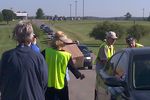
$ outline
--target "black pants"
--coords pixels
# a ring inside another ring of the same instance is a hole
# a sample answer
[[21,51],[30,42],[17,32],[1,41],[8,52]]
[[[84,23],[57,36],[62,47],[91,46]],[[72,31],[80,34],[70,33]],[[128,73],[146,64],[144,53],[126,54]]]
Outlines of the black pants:
[[48,87],[46,91],[45,98],[47,100],[69,100],[68,86],[66,86],[62,89],[49,88]]

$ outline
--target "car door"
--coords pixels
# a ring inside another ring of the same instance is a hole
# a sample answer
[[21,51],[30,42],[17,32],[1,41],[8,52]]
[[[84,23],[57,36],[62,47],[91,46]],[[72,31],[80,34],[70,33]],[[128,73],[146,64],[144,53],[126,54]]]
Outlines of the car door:
[[118,52],[111,57],[111,58],[107,63],[104,69],[105,73],[109,76],[113,76],[115,72],[116,68],[117,67],[119,62],[121,58],[124,53],[124,51],[119,51],[121,52]]
[[99,82],[95,84],[98,84],[98,87],[96,93],[97,91],[96,96],[96,100],[109,100],[110,99],[110,95],[107,91],[107,87],[108,87],[105,83],[104,85],[104,80],[108,78],[110,76],[115,75],[113,74],[118,63],[120,58],[121,58],[121,57],[123,53],[123,51],[121,51],[113,55],[113,57],[111,58],[110,59],[107,63],[105,67],[103,68],[105,69],[101,69],[100,72],[100,78],[99,76],[96,82]]
[[[110,74],[109,72],[109,77],[113,76],[111,77],[116,77],[116,79],[117,79],[121,82],[128,83],[126,82],[127,72],[129,71],[127,71],[129,63],[128,64],[129,60],[129,57],[127,52],[120,52],[122,53],[118,53],[119,58],[116,58],[119,60],[115,61],[113,62],[115,62],[113,66],[110,66],[114,68],[112,68],[112,72]],[[109,86],[108,90],[109,92],[112,96],[112,98],[116,98],[114,99],[119,100],[123,97],[121,95],[125,90],[128,91],[128,90],[125,89],[129,89],[126,87],[121,86],[117,86],[111,87]],[[127,95],[127,92],[126,93],[125,95]]]
[[128,53],[124,52],[123,53],[119,60],[117,65],[115,67],[115,71],[114,72],[115,76],[122,79],[126,77],[124,76],[128,74],[126,73],[129,71],[127,71],[129,63],[129,58]]

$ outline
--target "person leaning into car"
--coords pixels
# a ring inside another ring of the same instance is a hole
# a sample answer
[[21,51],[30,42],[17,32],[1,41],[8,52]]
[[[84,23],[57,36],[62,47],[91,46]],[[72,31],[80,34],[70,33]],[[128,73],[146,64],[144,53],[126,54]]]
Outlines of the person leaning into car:
[[138,48],[145,47],[141,44],[137,43],[135,38],[133,36],[129,35],[128,35],[125,40],[126,40],[126,42],[128,46],[128,48]]
[[72,58],[70,53],[63,50],[63,47],[68,44],[73,42],[72,41],[72,40],[68,38],[67,37],[62,31],[57,31],[53,40],[52,41],[51,48],[46,48],[42,53],[45,58],[48,65],[48,87],[46,93],[46,100],[69,100],[68,89],[66,76],[66,72],[67,66],[75,76],[78,80],[78,78],[83,79],[84,77],[84,75],[79,72],[73,65]]
[[[99,81],[99,77],[98,79],[99,76],[99,73],[100,69],[104,68],[104,67],[106,63],[111,57],[115,52],[114,46],[113,46],[115,42],[118,37],[117,37],[115,32],[111,31],[107,32],[106,33],[106,38],[104,42],[104,43],[101,44],[99,50],[96,60],[96,74],[97,72],[96,77],[96,81]],[[96,82],[95,88],[98,89],[98,82]]]
[[104,66],[108,60],[115,52],[114,46],[113,45],[118,37],[117,37],[115,32],[111,31],[107,32],[106,33],[106,38],[104,42],[104,43],[101,44],[99,50],[96,60],[96,73],[98,70],[98,73],[100,69],[104,67]]

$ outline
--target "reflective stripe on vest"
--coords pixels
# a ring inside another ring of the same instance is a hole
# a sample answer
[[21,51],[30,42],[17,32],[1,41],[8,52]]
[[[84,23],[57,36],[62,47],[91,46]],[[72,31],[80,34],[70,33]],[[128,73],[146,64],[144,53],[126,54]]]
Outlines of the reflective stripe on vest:
[[136,47],[139,48],[144,46],[138,43],[136,43]]
[[[102,47],[106,48],[107,50],[107,54],[106,55],[108,60],[115,52],[113,45],[112,44],[109,48],[108,45],[107,46],[105,42],[101,44],[99,50],[97,58],[98,59],[100,60],[99,56],[100,50]],[[110,49],[110,47],[111,47],[111,48]]]
[[114,48],[112,44],[109,48],[106,44],[105,47],[106,47],[108,51],[107,52],[107,58],[110,59],[111,57],[114,53],[114,51],[115,53]]
[[45,51],[45,57],[48,67],[48,87],[53,87],[57,89],[61,89],[63,88],[65,83],[64,80],[65,82],[66,69],[69,61],[71,57],[71,54],[69,53],[68,52],[55,50],[51,48],[47,48]]

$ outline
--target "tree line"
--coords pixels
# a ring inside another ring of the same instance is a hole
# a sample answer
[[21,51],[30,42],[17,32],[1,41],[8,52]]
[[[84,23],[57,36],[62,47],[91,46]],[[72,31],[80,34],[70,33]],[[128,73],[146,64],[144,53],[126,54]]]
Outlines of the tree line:
[[[14,19],[16,19],[16,15],[12,10],[8,9],[3,9],[0,13],[0,21],[6,21],[7,23],[7,24]],[[123,20],[140,20],[137,18],[132,17],[132,14],[129,12],[128,12],[124,15],[123,16],[125,17],[119,17],[109,18],[105,18],[93,17],[89,17],[87,16],[86,18],[86,15],[84,19],[108,19]],[[44,18],[48,19],[52,19],[52,17],[53,16],[47,16],[45,15],[43,10],[41,9],[43,8],[38,8],[36,12],[36,16],[33,18],[40,19],[46,19]],[[62,19],[66,20],[66,17],[62,16],[58,17],[57,13],[53,18],[56,19],[58,19],[58,21],[60,17],[60,20]],[[150,21],[150,16],[147,17],[143,19],[142,17],[142,20],[145,20]],[[71,19],[70,17],[69,19]]]

